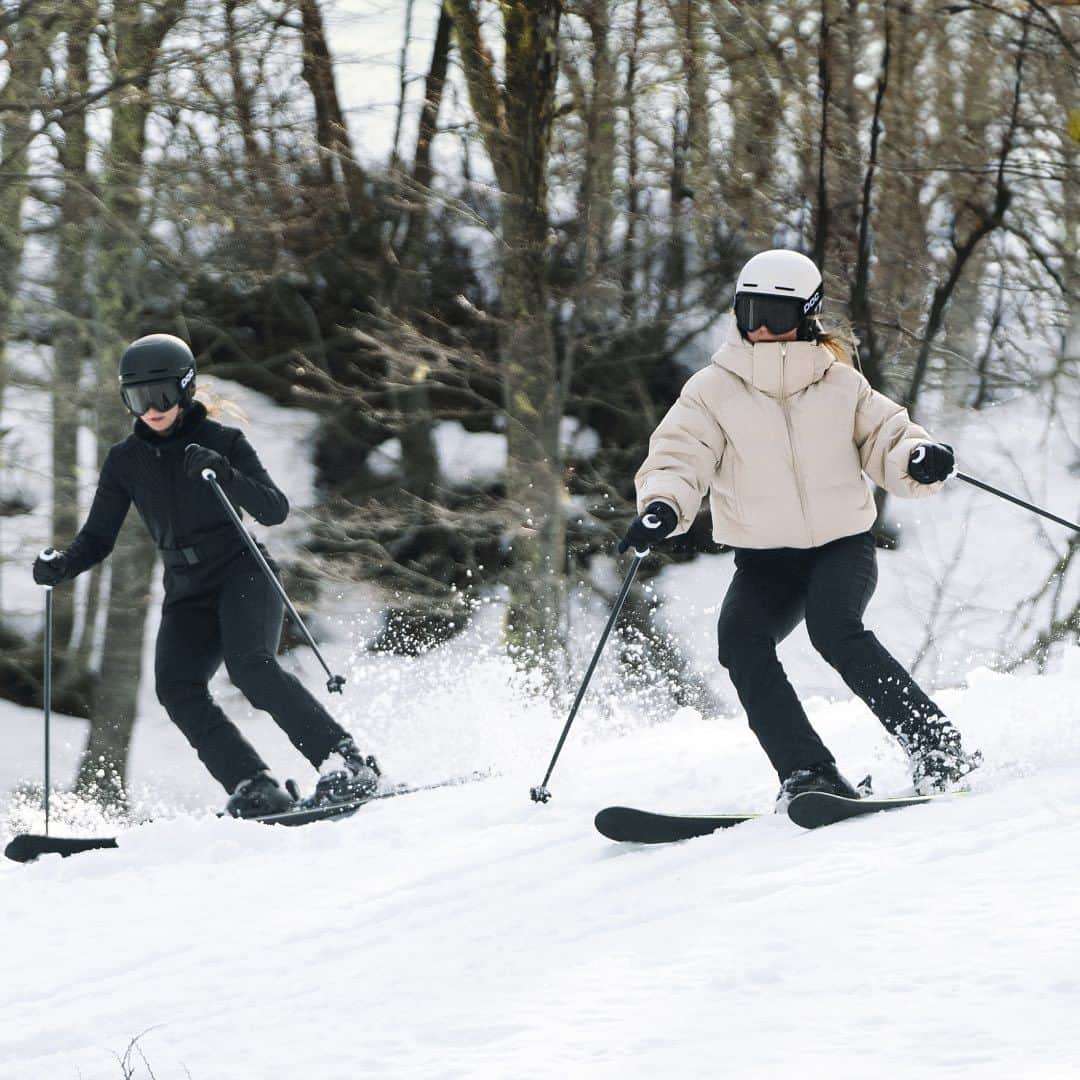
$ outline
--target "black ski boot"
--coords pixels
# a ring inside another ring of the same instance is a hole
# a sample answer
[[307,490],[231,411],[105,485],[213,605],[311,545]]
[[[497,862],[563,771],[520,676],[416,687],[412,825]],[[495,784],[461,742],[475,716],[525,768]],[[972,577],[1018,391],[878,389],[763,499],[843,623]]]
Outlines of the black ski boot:
[[823,792],[855,799],[860,797],[860,793],[840,774],[835,763],[830,761],[825,761],[803,768],[795,770],[783,779],[776,801],[776,812],[784,812],[793,797],[804,792]]
[[963,787],[963,780],[982,763],[982,753],[976,750],[969,754],[962,748],[960,732],[944,718],[935,718],[917,735],[900,739],[902,745],[909,755],[915,792],[921,795],[936,794]]
[[320,767],[321,774],[312,801],[317,805],[357,801],[367,798],[375,793],[381,773],[375,757],[362,755],[350,735],[341,741]]
[[228,800],[225,810],[228,815],[240,818],[248,818],[286,812],[294,807],[295,799],[268,773],[264,771],[239,783]]

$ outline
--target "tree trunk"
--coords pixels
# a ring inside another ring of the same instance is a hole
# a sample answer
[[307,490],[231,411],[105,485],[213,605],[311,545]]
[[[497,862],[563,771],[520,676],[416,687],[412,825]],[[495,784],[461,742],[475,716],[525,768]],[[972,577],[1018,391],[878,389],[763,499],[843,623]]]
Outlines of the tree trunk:
[[256,136],[254,96],[243,71],[243,43],[238,39],[237,12],[242,0],[224,0],[223,13],[225,24],[226,51],[228,59],[232,91],[232,103],[244,148],[244,155],[250,181],[254,184],[260,182],[263,176],[262,162],[263,155]]
[[[124,345],[135,335],[141,302],[140,279],[141,263],[130,235],[143,224],[139,186],[143,175],[147,120],[151,111],[150,84],[164,37],[184,13],[184,0],[173,0],[160,6],[149,21],[143,20],[139,0],[116,0],[113,13],[118,77],[132,80],[129,87],[112,101],[112,120],[102,195],[103,211],[102,245],[97,259],[97,313],[99,373],[98,416],[99,457],[103,460],[107,448],[127,435],[130,420],[116,393],[116,365]],[[123,527],[113,555],[100,680],[94,703],[89,740],[79,768],[77,788],[104,802],[123,803],[135,716],[154,555],[152,541],[133,513]]]
[[[52,505],[52,533],[55,545],[61,547],[75,535],[80,523],[77,478],[77,440],[82,402],[80,383],[84,360],[90,355],[86,301],[89,235],[88,225],[93,219],[93,205],[88,193],[88,142],[85,110],[75,107],[62,118],[63,141],[58,154],[63,176],[59,205],[58,245],[55,286],[58,317],[54,341],[52,443],[53,482]],[[86,94],[89,86],[89,41],[96,19],[96,4],[91,0],[78,0],[67,29],[65,97],[74,104]],[[60,651],[71,650],[74,621],[74,588],[58,589],[54,595],[55,640]]]
[[854,276],[858,247],[857,219],[860,200],[860,174],[853,161],[858,159],[858,129],[859,111],[856,103],[855,64],[861,38],[857,0],[822,0],[819,73],[822,87],[821,144],[818,183],[818,216],[813,255],[824,276],[828,273],[835,280],[848,284]]
[[375,213],[368,193],[367,176],[355,156],[337,90],[332,57],[318,0],[299,0],[302,23],[303,58],[302,75],[312,94],[315,109],[316,133],[324,185],[331,191],[336,185],[337,174],[341,177],[350,214],[356,226],[365,231],[375,229]]
[[437,128],[448,68],[452,22],[447,3],[442,3],[440,10],[432,58],[425,84],[425,96],[419,120],[417,140],[414,153],[410,187],[410,203],[405,234],[398,257],[401,268],[400,301],[407,306],[413,304],[421,292],[415,279],[428,223],[428,194],[434,174],[431,157],[431,148]]
[[562,662],[565,609],[565,531],[561,453],[559,444],[560,388],[548,306],[548,233],[547,178],[558,62],[557,44],[561,5],[557,0],[505,0],[502,6],[504,21],[504,89],[497,85],[492,57],[482,40],[478,7],[474,0],[449,0],[473,109],[494,168],[501,195],[500,279],[501,321],[499,340],[508,446],[507,488],[513,561],[506,637],[513,658],[524,667],[539,669],[551,680]]
[[7,380],[6,349],[14,301],[17,293],[24,240],[22,209],[29,188],[28,167],[29,147],[33,137],[34,108],[41,100],[40,84],[52,39],[57,29],[57,12],[54,7],[23,0],[16,18],[5,60],[8,67],[8,78],[0,93],[0,245],[0,407],[4,401]]
[[626,218],[627,222],[621,257],[620,278],[621,305],[624,316],[632,321],[636,319],[637,294],[635,285],[639,267],[638,240],[638,221],[641,200],[640,191],[638,144],[637,74],[640,61],[640,49],[645,31],[644,0],[635,0],[635,12],[627,58],[623,97],[627,114]]
[[[394,302],[397,309],[408,319],[413,305],[421,305],[426,294],[420,270],[428,223],[429,190],[434,176],[431,153],[444,91],[449,58],[452,21],[445,2],[440,8],[433,53],[425,85],[425,95],[420,115],[409,188],[409,205],[404,238],[398,255],[399,271]],[[399,374],[411,384],[394,392],[394,404],[403,417],[400,434],[402,453],[404,490],[424,500],[430,499],[438,479],[438,461],[425,376],[416,369]]]

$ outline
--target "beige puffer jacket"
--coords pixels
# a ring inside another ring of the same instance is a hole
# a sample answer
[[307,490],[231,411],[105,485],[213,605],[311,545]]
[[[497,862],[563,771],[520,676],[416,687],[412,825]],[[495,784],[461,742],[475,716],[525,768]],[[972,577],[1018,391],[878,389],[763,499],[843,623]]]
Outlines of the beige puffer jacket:
[[908,417],[907,410],[871,388],[866,379],[824,347],[805,342],[751,344],[743,340],[732,323],[726,340],[707,367],[693,375],[651,437],[649,454],[636,475],[638,512],[657,499],[675,508],[680,522],[675,534],[688,530],[708,489],[715,541],[745,548],[814,547],[870,529],[877,515],[872,491],[863,473],[893,494],[910,497],[935,493],[943,484],[921,485],[909,477],[906,470],[911,450],[931,437]]

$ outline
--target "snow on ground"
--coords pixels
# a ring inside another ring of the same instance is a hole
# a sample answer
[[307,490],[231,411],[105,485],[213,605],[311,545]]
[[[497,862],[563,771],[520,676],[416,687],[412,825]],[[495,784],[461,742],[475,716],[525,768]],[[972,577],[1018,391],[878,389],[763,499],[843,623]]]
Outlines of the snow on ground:
[[[950,711],[988,758],[970,796],[808,833],[775,814],[708,838],[657,848],[612,845],[592,830],[591,815],[605,803],[627,802],[663,809],[767,809],[775,784],[748,732],[735,720],[705,721],[691,713],[616,740],[571,740],[552,781],[553,802],[536,807],[527,796],[547,757],[509,763],[498,778],[373,804],[351,819],[291,831],[194,815],[121,832],[119,850],[0,866],[0,919],[5,930],[0,991],[0,1076],[7,1080],[111,1080],[122,1075],[116,1057],[140,1034],[135,1076],[210,1078],[495,1077],[717,1077],[1068,1077],[1080,1066],[1075,915],[1079,899],[1074,856],[1080,842],[1080,650],[1073,649],[1060,671],[1039,678],[973,672],[966,687],[943,694]],[[861,706],[819,703],[812,715],[851,775],[872,769],[880,791],[904,786],[900,754]],[[466,737],[491,728],[459,703],[439,720]]]
[[[885,1076],[1073,1076],[1080,1062],[1072,1021],[1079,991],[1076,940],[1080,650],[1056,657],[1046,677],[997,675],[979,665],[1009,654],[1008,618],[1064,546],[1065,532],[954,482],[938,500],[889,503],[906,543],[881,557],[881,582],[867,619],[905,663],[919,653],[937,583],[948,578],[940,613],[946,626],[919,673],[986,763],[970,797],[807,835],[773,815],[725,834],[663,849],[617,848],[592,832],[591,815],[606,802],[673,810],[767,810],[777,785],[715,662],[714,617],[732,568],[727,555],[667,568],[657,581],[669,625],[730,707],[705,719],[689,711],[650,727],[606,657],[553,778],[554,802],[534,807],[527,790],[541,778],[566,712],[525,694],[496,647],[501,612],[496,595],[461,637],[415,660],[366,653],[378,617],[379,595],[320,572],[325,584],[315,625],[331,667],[349,680],[331,709],[396,779],[422,782],[489,768],[491,780],[374,804],[349,821],[281,831],[213,817],[223,798],[143,683],[132,765],[136,811],[154,822],[123,832],[121,850],[0,868],[0,1079],[121,1077],[117,1056],[142,1032],[136,1077],[335,1077],[612,1076]],[[953,438],[966,470],[1075,517],[1068,439],[1037,429],[1038,402],[1022,399],[989,412]],[[901,753],[815,654],[800,629],[781,652],[817,726],[852,780],[872,771],[879,791],[899,791],[907,784]],[[42,393],[14,387],[6,416],[26,448],[20,479],[40,496],[38,513],[3,523],[3,602],[28,630],[40,619],[40,592],[28,581],[31,556],[47,539]],[[279,558],[297,554],[313,499],[309,415],[279,409],[248,390],[217,386],[248,415],[253,442],[295,506],[289,528],[259,531]],[[0,704],[0,797],[40,782],[43,744],[39,712]],[[219,677],[213,690],[279,773],[309,786],[314,776],[271,723]],[[54,717],[53,776],[62,787],[71,776],[86,733],[83,721]],[[575,670],[582,671],[604,615],[598,602],[574,620]],[[33,793],[3,806],[0,837],[42,824]],[[58,796],[53,830],[88,834],[108,827]],[[323,676],[311,653],[298,648],[285,661],[322,695]],[[1038,464],[1017,473],[1007,454],[1018,438],[1038,448]],[[613,584],[626,564],[607,567]]]

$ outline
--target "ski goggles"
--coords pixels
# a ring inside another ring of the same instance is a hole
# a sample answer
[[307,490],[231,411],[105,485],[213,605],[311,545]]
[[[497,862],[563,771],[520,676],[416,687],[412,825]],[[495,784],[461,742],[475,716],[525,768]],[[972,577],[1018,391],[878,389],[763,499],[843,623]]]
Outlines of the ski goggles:
[[121,392],[124,403],[130,412],[137,417],[143,416],[149,409],[153,408],[161,413],[167,412],[182,401],[184,397],[184,391],[181,386],[181,380],[174,377],[164,379],[121,386]]
[[737,295],[734,306],[737,324],[740,331],[746,335],[763,326],[773,335],[782,335],[798,328],[806,317],[815,311],[820,303],[820,292],[816,291],[807,301],[796,297],[744,293]]

